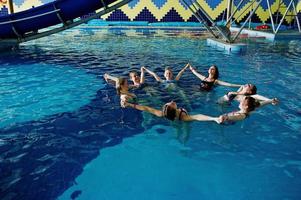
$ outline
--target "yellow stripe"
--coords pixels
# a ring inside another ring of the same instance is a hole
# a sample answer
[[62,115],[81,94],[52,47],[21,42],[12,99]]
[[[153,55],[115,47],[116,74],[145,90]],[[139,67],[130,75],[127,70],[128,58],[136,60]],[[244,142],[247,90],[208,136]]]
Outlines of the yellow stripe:
[[[168,12],[173,8],[185,22],[186,21],[193,16],[190,10],[185,8],[180,2],[180,0],[168,0],[160,9],[154,4],[152,0],[141,0],[132,8],[127,5],[120,8],[121,11],[125,13],[130,20],[134,20],[142,11],[145,7],[158,21],[161,21]],[[205,0],[197,0],[204,10],[210,15],[213,20],[216,20],[218,16],[226,10],[227,6],[227,0],[222,0],[213,10],[210,6]],[[38,6],[42,4],[41,0],[25,0],[22,5],[18,7],[18,6],[14,5],[14,7],[17,12],[31,8],[33,6]],[[262,22],[266,22],[270,18],[269,11],[264,9],[260,6],[255,14],[257,15]],[[248,15],[252,8],[246,9],[250,3],[247,3],[244,7],[239,10],[234,17],[235,18],[242,13],[244,14],[236,20],[239,22]],[[274,14],[277,11],[279,2],[282,0],[277,0],[271,5],[271,9]],[[280,13],[283,15],[285,12],[287,6],[280,8]],[[297,11],[301,13],[301,1],[297,6]],[[289,23],[292,21],[293,17],[286,17],[285,20]],[[107,19],[111,13],[101,16],[102,19]],[[0,3],[0,9],[3,5],[3,3]],[[289,15],[293,14],[292,12],[288,12]]]

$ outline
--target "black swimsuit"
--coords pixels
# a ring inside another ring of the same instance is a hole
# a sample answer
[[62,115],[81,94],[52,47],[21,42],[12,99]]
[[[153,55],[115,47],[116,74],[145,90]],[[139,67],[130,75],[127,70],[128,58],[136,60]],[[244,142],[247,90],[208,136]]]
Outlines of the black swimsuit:
[[182,121],[182,114],[185,113],[185,115],[188,115],[187,111],[183,108],[179,108],[180,110],[179,116],[179,120]]
[[203,80],[202,80],[200,85],[200,89],[207,91],[209,91],[213,88],[215,81],[216,80],[209,82],[211,81],[206,81],[205,79]]
[[230,101],[234,100],[237,95],[238,94],[230,94],[228,91],[227,96],[228,100]]

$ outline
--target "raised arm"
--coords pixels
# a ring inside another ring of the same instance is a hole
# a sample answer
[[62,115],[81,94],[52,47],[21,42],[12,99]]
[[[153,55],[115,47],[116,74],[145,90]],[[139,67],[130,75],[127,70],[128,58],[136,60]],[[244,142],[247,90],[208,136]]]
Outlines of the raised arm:
[[264,101],[273,100],[261,95],[255,94],[256,95],[252,95],[250,96],[259,101]]
[[143,84],[145,81],[145,68],[143,67],[141,67],[140,72],[141,70],[140,79],[140,84]]
[[109,82],[115,85],[116,85],[116,83],[118,80],[118,78],[110,75],[106,73],[105,73],[103,77],[104,77],[105,81],[109,83]]
[[160,110],[155,109],[148,106],[144,106],[142,105],[129,103],[125,101],[121,101],[121,107],[130,107],[141,111],[145,111],[150,113],[158,117],[163,117],[162,111]]
[[190,65],[189,66],[189,67],[192,73],[196,76],[201,80],[204,80],[206,77],[203,75],[199,73],[195,70],[195,68]]
[[162,82],[161,78],[155,73],[154,72],[150,70],[145,67],[142,67],[142,68],[156,79],[156,81],[161,82]]
[[280,102],[279,101],[277,98],[272,98],[274,99],[263,100],[265,101],[259,101],[259,107],[261,107],[269,104],[276,105]]
[[182,120],[185,121],[213,121],[217,123],[221,123],[219,119],[219,117],[214,117],[201,114],[198,114],[194,115],[186,115],[182,117]]
[[218,80],[216,80],[215,83],[216,84],[223,86],[232,87],[240,87],[243,85],[229,83],[224,81]]
[[177,82],[179,80],[186,69],[190,66],[188,62],[183,68],[177,75],[175,79]]

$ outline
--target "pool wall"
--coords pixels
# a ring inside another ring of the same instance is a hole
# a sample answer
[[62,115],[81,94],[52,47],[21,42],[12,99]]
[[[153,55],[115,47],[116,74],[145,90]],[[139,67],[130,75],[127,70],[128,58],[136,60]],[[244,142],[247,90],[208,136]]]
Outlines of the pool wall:
[[[196,22],[197,20],[187,8],[180,0],[133,0],[128,4],[124,6],[120,9],[114,11],[106,15],[102,16],[102,20],[113,21],[146,21],[151,23],[156,22]],[[227,0],[198,0],[199,3],[212,18],[217,21],[224,19],[227,6]],[[15,12],[26,10],[35,6],[39,6],[46,3],[52,2],[54,0],[14,0],[14,8]],[[256,13],[252,18],[252,22],[266,23],[270,22],[269,18],[269,14],[268,7],[266,1],[263,1]],[[0,2],[0,16],[9,14],[8,13],[7,5]],[[272,9],[275,15],[279,4],[279,0],[272,1],[270,0]],[[287,0],[283,2],[286,6],[281,7],[280,12],[281,16],[285,13],[286,7],[290,2]],[[249,12],[244,12],[246,13],[242,15],[236,20],[239,22],[244,21],[247,17]],[[299,13],[299,17],[301,20],[301,2],[299,2],[297,9]],[[249,3],[244,3],[241,8],[241,11],[244,11],[249,5]],[[286,17],[285,24],[290,24],[292,20],[292,17]],[[240,15],[239,11],[236,16]]]

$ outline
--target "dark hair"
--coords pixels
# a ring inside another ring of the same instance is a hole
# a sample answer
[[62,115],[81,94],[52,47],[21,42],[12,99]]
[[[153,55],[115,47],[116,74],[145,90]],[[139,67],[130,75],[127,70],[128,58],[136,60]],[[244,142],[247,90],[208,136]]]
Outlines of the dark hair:
[[165,104],[163,107],[163,111],[161,112],[163,112],[163,116],[168,119],[172,121],[174,121],[176,117],[176,110],[175,108],[171,108],[169,105]]
[[255,85],[251,84],[250,85],[250,89],[251,91],[250,95],[253,95],[257,93],[257,87]]
[[129,72],[129,76],[131,76],[131,74],[138,74],[136,70],[131,71]]
[[247,112],[251,112],[251,111],[255,110],[256,107],[259,107],[260,103],[255,100],[255,98],[247,96],[244,101],[246,101],[247,107],[248,105]]
[[215,72],[214,76],[213,77],[215,80],[219,78],[219,71],[217,66],[215,65],[210,66],[213,67],[214,67],[216,71]]
[[118,95],[122,94],[121,93],[121,86],[124,85],[127,80],[124,78],[118,78],[117,82],[116,83],[116,90]]

